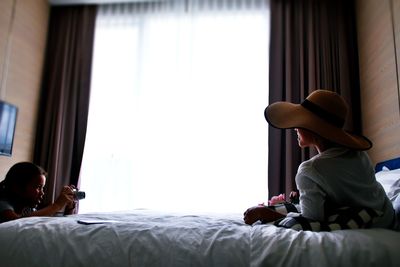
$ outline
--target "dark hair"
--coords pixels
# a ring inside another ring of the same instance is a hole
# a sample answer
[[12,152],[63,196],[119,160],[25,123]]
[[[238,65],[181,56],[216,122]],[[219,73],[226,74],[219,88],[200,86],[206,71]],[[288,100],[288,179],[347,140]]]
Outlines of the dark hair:
[[0,184],[0,196],[4,196],[13,186],[23,187],[27,185],[32,179],[41,175],[47,175],[43,168],[33,163],[29,162],[20,162],[15,164],[11,167],[7,173],[5,178]]

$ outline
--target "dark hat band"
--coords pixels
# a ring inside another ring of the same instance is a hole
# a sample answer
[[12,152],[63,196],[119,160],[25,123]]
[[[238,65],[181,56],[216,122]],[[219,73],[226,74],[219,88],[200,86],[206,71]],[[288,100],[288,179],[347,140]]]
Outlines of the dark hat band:
[[326,121],[332,124],[337,127],[342,128],[344,124],[345,120],[344,119],[339,117],[334,114],[328,112],[312,102],[306,99],[301,103],[301,107],[302,106],[317,116]]

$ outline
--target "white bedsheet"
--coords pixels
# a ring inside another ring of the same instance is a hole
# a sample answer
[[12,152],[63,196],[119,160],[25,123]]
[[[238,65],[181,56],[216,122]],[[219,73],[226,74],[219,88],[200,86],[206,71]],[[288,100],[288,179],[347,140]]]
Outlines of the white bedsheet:
[[[360,266],[364,267],[373,266],[400,266],[400,232],[382,229],[352,230],[319,233],[278,228],[272,225],[259,225],[249,226],[243,223],[242,214],[211,214],[189,215],[142,210],[123,212],[75,215],[64,217],[33,217],[0,224],[0,266],[58,267],[65,266],[71,267],[136,266],[186,266],[275,266]],[[100,224],[83,225],[76,222],[80,219],[103,219],[116,221]]]

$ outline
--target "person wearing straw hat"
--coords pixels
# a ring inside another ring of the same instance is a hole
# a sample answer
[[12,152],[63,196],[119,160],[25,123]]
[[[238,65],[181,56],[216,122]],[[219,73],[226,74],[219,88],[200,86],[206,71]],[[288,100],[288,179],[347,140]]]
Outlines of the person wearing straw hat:
[[[373,220],[371,227],[392,228],[395,218],[393,206],[381,185],[376,181],[374,169],[365,150],[372,148],[372,143],[367,137],[350,133],[343,129],[348,109],[347,103],[339,94],[326,90],[314,90],[300,105],[288,102],[277,102],[270,105],[265,109],[265,118],[271,126],[281,129],[294,129],[298,137],[298,144],[301,148],[310,147],[315,147],[319,154],[300,164],[295,179],[296,184],[299,191],[299,202],[298,209],[302,216],[311,220],[323,222],[332,211],[345,207],[363,207],[373,209],[381,215]],[[286,213],[281,213],[262,205],[248,208],[244,214],[244,222],[250,225],[259,220],[263,222],[270,222],[285,217]]]

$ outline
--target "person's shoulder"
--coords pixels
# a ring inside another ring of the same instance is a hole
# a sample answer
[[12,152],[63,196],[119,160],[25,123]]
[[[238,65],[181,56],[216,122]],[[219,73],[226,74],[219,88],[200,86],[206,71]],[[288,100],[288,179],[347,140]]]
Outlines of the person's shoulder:
[[10,202],[6,199],[0,199],[0,212],[6,210],[14,210],[14,209]]
[[307,188],[311,188],[315,186],[315,184],[320,184],[320,179],[319,174],[315,169],[313,160],[307,160],[302,163],[299,167],[295,178],[296,184],[299,190],[304,190]]
[[301,163],[298,169],[298,174],[301,176],[305,176],[312,180],[320,180],[320,176],[325,176],[326,172],[327,171],[331,171],[332,169],[335,165],[332,161],[332,157],[331,153],[327,153],[323,152],[323,153],[318,154],[308,160],[305,161]]
[[4,198],[0,198],[0,202],[1,204],[6,203],[10,203],[8,199]]
[[324,160],[325,159],[321,158],[321,154],[318,154],[307,160],[302,162],[299,167],[299,171],[310,171],[314,169],[316,164],[318,165],[319,162]]
[[298,176],[309,177],[314,177],[316,174],[316,170],[315,165],[316,161],[316,157],[314,157],[301,163],[298,169],[296,177]]
[[323,152],[312,158],[310,163],[314,168],[318,169],[322,168],[323,169],[328,169],[331,167],[336,167],[339,165],[343,164],[343,162],[347,162],[351,159],[359,158],[359,156],[356,151],[347,148],[341,147],[335,147],[327,150]]

